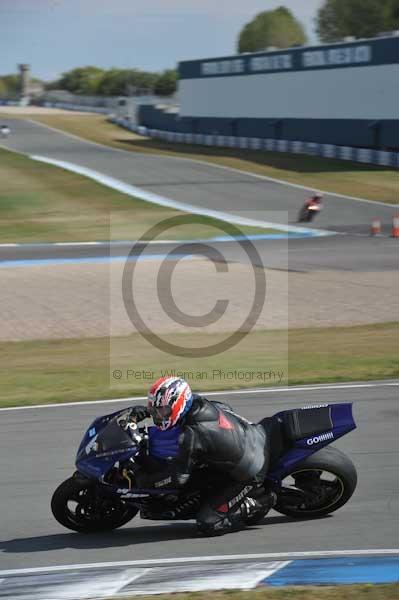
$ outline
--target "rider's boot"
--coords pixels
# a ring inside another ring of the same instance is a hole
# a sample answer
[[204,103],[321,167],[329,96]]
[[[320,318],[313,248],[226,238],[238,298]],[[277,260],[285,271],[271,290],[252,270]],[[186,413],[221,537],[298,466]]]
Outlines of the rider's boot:
[[276,494],[272,491],[266,491],[262,486],[254,488],[244,499],[244,500],[230,508],[228,502],[226,502],[216,508],[211,507],[208,503],[202,507],[197,516],[197,529],[200,534],[210,536],[215,536],[243,529],[248,525],[254,524],[263,518],[275,504],[276,500]]

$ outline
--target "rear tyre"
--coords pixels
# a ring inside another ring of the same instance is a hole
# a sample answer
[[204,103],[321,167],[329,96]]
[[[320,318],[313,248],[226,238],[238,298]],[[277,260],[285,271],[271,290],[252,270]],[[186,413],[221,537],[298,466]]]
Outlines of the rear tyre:
[[309,457],[297,466],[283,479],[281,490],[274,508],[278,513],[297,518],[316,518],[330,514],[346,504],[356,489],[357,481],[357,474],[356,469],[351,460],[341,451],[331,446],[322,449]]
[[301,207],[300,212],[299,210],[297,222],[304,222],[306,221],[307,211],[305,207]]
[[51,502],[51,510],[56,520],[65,527],[71,530],[83,533],[95,533],[108,531],[120,527],[130,521],[137,514],[138,509],[129,505],[118,499],[110,499],[99,496],[94,482],[80,477],[73,476],[62,483],[54,492]]

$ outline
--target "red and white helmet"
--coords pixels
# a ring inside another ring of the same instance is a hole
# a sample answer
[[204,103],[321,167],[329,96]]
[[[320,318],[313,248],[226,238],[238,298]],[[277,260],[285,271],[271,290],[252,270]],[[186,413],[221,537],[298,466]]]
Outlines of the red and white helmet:
[[150,409],[155,425],[162,430],[166,430],[176,425],[192,406],[193,398],[192,390],[189,385],[184,379],[177,377],[162,377],[155,382],[151,387],[148,394],[148,408]]

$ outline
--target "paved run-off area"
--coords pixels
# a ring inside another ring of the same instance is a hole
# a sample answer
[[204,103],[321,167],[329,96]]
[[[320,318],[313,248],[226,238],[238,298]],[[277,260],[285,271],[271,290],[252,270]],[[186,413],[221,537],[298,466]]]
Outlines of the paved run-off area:
[[[17,267],[0,267],[0,287],[2,291],[2,317],[0,325],[0,340],[52,339],[125,335],[135,331],[126,312],[122,295],[122,276],[125,263],[123,259],[110,263],[104,257],[103,261],[28,266],[27,262]],[[255,328],[260,330],[311,327],[323,327],[375,323],[399,320],[399,279],[390,271],[353,273],[345,271],[312,271],[304,273],[265,269],[267,288],[265,302]],[[186,314],[201,315],[208,313],[219,298],[229,299],[229,305],[225,313],[213,324],[195,328],[186,326],[167,314],[159,299],[163,297],[162,288],[168,286],[168,278],[161,282],[161,294],[157,293],[158,272],[163,261],[163,256],[136,265],[133,283],[137,305],[143,318],[158,332],[193,332],[214,333],[233,330],[237,323],[237,315],[246,315],[254,297],[254,275],[252,266],[236,262],[228,264],[226,273],[218,273],[211,261],[198,259],[180,261],[175,268],[171,282],[171,289],[180,310]]]

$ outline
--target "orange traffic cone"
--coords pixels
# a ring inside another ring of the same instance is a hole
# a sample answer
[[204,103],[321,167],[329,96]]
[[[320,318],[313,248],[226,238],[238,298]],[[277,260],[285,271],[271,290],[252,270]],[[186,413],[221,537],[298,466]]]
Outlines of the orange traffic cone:
[[381,234],[381,220],[377,218],[376,218],[372,220],[370,232],[372,236],[382,235]]
[[391,236],[394,238],[399,238],[399,215],[394,215],[393,220],[392,232]]

